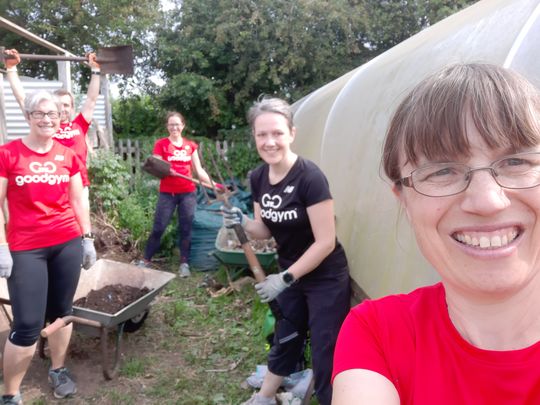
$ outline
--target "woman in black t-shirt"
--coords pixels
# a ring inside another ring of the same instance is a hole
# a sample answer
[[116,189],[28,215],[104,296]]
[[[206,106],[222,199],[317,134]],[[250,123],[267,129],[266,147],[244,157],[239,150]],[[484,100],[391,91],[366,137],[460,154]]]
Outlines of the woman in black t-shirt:
[[280,267],[285,270],[278,274],[269,275],[265,281],[255,286],[263,302],[277,300],[285,318],[296,326],[299,336],[285,343],[279,343],[276,337],[269,354],[268,369],[260,391],[244,404],[276,404],[275,395],[284,377],[294,372],[297,364],[303,353],[305,339],[309,331],[315,380],[315,391],[320,404],[330,405],[332,394],[330,382],[334,347],[340,327],[349,309],[350,289],[348,266],[344,250],[337,240],[334,217],[334,206],[326,177],[314,163],[298,156],[290,148],[295,136],[290,107],[285,101],[274,97],[256,102],[249,111],[248,116],[258,153],[265,163],[254,170],[250,178],[254,207],[254,220],[243,215],[239,209],[224,210],[224,224],[228,227],[240,222],[252,238],[263,239],[273,236],[277,242]]

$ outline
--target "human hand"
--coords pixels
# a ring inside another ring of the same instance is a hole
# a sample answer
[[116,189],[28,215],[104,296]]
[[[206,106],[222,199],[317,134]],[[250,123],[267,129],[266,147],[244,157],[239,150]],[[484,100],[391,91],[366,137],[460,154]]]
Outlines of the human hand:
[[283,273],[268,275],[264,281],[260,283],[255,284],[255,288],[263,303],[269,302],[276,298],[283,290],[289,286],[283,279]]
[[90,52],[85,55],[88,60],[88,63],[91,68],[99,70],[100,69],[100,65],[97,61],[97,57],[95,53],[91,52]]
[[13,265],[13,260],[11,255],[7,244],[3,244],[5,245],[0,245],[0,277],[5,278],[9,278],[11,274]]
[[89,269],[96,261],[96,251],[94,245],[94,239],[88,238],[83,238],[82,242],[83,252],[83,258],[82,265],[85,270]]
[[236,225],[241,224],[239,225],[244,226],[246,222],[246,218],[242,212],[239,208],[234,206],[229,208],[225,206],[222,206],[221,209],[223,216],[223,225],[227,228],[232,228]]
[[4,62],[6,69],[15,69],[18,64],[19,64],[21,60],[18,51],[15,49],[8,49],[10,50],[5,50],[4,53],[13,57],[14,58],[4,58]]

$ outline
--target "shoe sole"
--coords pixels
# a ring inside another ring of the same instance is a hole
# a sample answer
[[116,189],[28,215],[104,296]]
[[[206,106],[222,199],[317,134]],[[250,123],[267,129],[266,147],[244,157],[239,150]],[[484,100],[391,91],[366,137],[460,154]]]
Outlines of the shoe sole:
[[72,393],[62,396],[53,391],[53,394],[55,398],[60,399],[68,398],[73,396],[77,393],[77,389],[75,389]]

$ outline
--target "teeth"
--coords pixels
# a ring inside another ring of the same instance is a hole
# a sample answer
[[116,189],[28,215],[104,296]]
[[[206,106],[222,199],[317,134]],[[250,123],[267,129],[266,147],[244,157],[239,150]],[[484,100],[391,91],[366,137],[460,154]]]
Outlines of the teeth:
[[518,235],[518,231],[514,229],[505,234],[499,234],[491,236],[485,235],[479,236],[460,233],[455,235],[455,239],[464,244],[471,246],[478,247],[482,249],[496,248],[505,246],[512,242]]

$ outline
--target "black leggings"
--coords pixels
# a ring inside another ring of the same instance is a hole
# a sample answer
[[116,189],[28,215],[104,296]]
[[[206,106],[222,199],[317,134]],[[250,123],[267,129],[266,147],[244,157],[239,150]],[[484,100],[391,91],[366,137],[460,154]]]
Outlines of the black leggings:
[[11,252],[14,264],[12,273],[7,281],[10,300],[13,316],[13,326],[8,338],[11,343],[18,346],[32,346],[37,340],[46,320],[51,321],[72,313],[72,302],[78,283],[82,261],[82,249],[81,238],[78,237],[67,242],[49,247],[23,251],[15,251]]

